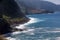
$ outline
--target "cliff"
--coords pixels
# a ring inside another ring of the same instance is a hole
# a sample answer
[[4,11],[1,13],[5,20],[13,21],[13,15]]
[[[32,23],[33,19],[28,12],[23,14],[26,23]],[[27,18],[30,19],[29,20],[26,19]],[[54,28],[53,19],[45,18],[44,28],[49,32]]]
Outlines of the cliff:
[[60,4],[58,5],[52,2],[43,0],[17,0],[21,6],[22,5],[23,5],[28,8],[31,7],[29,8],[39,9],[37,10],[42,9],[53,11],[55,12],[56,11],[60,11]]
[[0,0],[0,15],[4,17],[1,17],[0,20],[0,34],[10,33],[9,32],[11,31],[11,27],[10,26],[15,24],[19,24],[27,22],[29,19],[25,16],[26,15],[22,13],[21,10],[17,4],[15,0]]
[[[12,22],[16,23],[16,20],[17,22],[21,22],[22,23],[21,21],[25,21],[29,19],[25,16],[25,14],[22,13],[20,7],[18,5],[15,0],[2,0],[0,4],[0,14],[2,14],[4,18],[7,19],[11,23]],[[19,20],[20,20],[20,21]]]

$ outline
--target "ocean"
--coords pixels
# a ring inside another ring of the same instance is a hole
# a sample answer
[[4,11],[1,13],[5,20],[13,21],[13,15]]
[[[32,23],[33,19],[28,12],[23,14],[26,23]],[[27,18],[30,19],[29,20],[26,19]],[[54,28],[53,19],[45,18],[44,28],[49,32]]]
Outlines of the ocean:
[[21,29],[25,29],[25,30],[20,32],[20,31],[15,32],[11,33],[11,36],[9,37],[7,37],[7,39],[12,40],[60,40],[60,12],[55,12],[55,13],[41,14],[37,14],[27,15],[25,15],[31,19],[30,21],[24,24],[22,24],[18,26],[16,26],[16,28]]

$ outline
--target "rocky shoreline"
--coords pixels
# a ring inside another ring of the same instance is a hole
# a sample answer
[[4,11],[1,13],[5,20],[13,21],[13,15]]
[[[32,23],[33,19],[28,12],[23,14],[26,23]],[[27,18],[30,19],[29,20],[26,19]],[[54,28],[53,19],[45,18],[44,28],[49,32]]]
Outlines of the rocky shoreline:
[[[14,29],[13,26],[14,26],[25,23],[29,21],[29,18],[26,17],[24,13],[22,13],[20,8],[16,2],[15,0],[1,0],[0,3],[0,40],[8,40],[6,39],[5,39],[4,34],[10,33],[13,32],[12,30],[16,31],[20,29]],[[20,31],[22,31],[21,29]]]
[[[25,20],[20,23],[16,24],[17,23],[13,24],[13,26],[9,24],[6,20],[2,19],[2,22],[0,19],[1,23],[2,23],[4,24],[0,24],[1,28],[0,26],[0,36],[1,34],[0,39],[2,36],[2,40],[7,40],[4,38],[8,35],[4,35],[10,33],[17,31],[23,31],[23,29],[18,29],[13,27],[20,25],[21,24],[23,24],[29,21],[30,20]],[[3,25],[3,26],[2,27],[2,25]]]

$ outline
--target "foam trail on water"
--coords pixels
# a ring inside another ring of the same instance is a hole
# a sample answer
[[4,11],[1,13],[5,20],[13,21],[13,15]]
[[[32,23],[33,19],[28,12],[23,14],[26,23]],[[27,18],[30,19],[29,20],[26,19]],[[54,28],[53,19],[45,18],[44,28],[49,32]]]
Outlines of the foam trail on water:
[[12,34],[14,35],[22,33],[29,33],[33,34],[34,29],[31,29],[26,26],[30,24],[37,22],[42,21],[44,20],[40,20],[36,18],[29,17],[30,19],[30,21],[24,24],[22,24],[18,26],[16,26],[16,28],[25,30],[23,31],[19,32],[21,31],[13,32]]
[[[44,21],[44,20],[41,20],[36,18],[29,17],[30,18],[30,21],[28,21],[27,23],[24,24],[21,24],[21,25],[15,27],[19,29],[23,29],[24,31],[19,32],[21,31],[13,32],[13,33],[11,33],[12,35],[17,35],[18,34],[24,33],[28,35],[34,35],[34,31],[35,31],[35,29],[31,29],[26,26],[33,23],[40,22],[40,21]],[[7,39],[9,39],[9,40],[16,40],[16,38],[11,38],[11,37],[9,37]],[[25,30],[24,29],[25,29]]]
[[[17,29],[23,29],[24,31],[22,32],[29,32],[34,30],[35,29],[30,29],[26,26],[33,23],[35,23],[40,21],[44,21],[45,20],[41,20],[36,18],[29,17],[30,19],[31,20],[27,22],[27,23],[19,25],[20,26],[16,26]],[[17,35],[19,33],[18,31]],[[31,34],[33,34],[32,32]],[[16,33],[15,32],[15,34],[16,34]]]
[[16,40],[16,38],[13,38],[9,37],[5,39],[12,40]]
[[26,26],[33,23],[44,21],[45,20],[41,20],[36,18],[29,17],[30,19],[30,21],[24,24],[22,24],[18,26],[16,26],[16,28],[21,29],[25,29],[26,27],[24,26]]

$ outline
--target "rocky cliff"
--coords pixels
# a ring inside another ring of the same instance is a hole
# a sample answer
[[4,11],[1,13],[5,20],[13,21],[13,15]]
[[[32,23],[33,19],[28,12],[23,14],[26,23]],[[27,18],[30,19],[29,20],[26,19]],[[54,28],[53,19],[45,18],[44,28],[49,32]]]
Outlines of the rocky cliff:
[[0,20],[0,34],[4,34],[9,32],[10,30],[8,29],[11,29],[10,24],[14,24],[27,22],[28,20],[29,19],[25,16],[26,15],[22,13],[19,6],[17,4],[15,0],[0,0],[0,15],[3,15],[3,19]]
[[16,0],[20,3],[19,4],[23,5],[22,4],[26,7],[28,8],[31,7],[29,8],[39,9],[43,9],[53,11],[60,11],[60,4],[58,5],[53,3],[53,2],[42,0]]
[[[2,13],[9,16],[13,17],[24,17],[25,16],[21,11],[19,7],[15,1],[16,0],[2,0],[0,4],[0,13]],[[13,16],[13,15],[14,15],[15,16]]]

